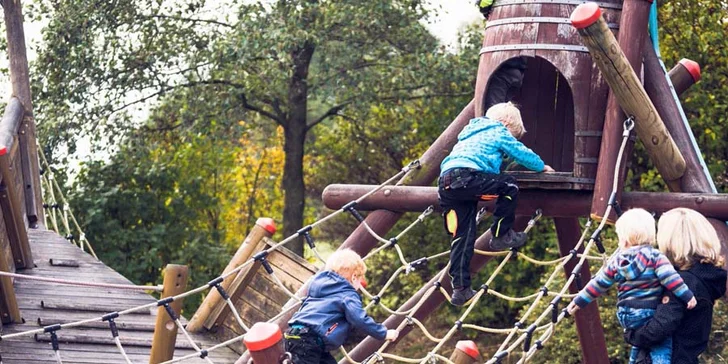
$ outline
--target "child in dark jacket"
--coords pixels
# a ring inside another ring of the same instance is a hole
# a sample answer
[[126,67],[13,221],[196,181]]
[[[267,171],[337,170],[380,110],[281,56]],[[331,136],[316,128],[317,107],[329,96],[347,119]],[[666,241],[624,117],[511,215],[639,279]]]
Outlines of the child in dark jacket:
[[642,327],[625,331],[624,338],[630,344],[651,351],[665,339],[672,337],[672,363],[683,364],[699,364],[698,356],[706,349],[712,325],[714,302],[726,294],[726,282],[728,273],[722,268],[721,243],[715,230],[704,216],[693,210],[682,208],[676,208],[665,213],[659,220],[657,238],[659,248],[678,269],[687,286],[694,292],[698,302],[695,308],[688,311],[682,302],[669,292],[662,297],[662,304],[658,305],[653,318]]
[[459,306],[464,304],[477,293],[472,289],[469,269],[474,250],[476,235],[476,215],[478,202],[484,198],[497,197],[493,224],[490,229],[492,237],[490,244],[491,250],[500,250],[522,246],[526,240],[525,232],[516,233],[511,229],[514,222],[518,193],[515,177],[499,174],[504,154],[525,167],[536,172],[554,172],[552,168],[544,163],[540,157],[518,140],[526,133],[518,108],[510,102],[496,104],[487,110],[485,117],[473,118],[458,136],[458,141],[449,155],[440,165],[441,173],[438,183],[438,193],[447,231],[452,235],[449,273],[452,280],[453,290],[452,304]]
[[[617,282],[618,286],[617,316],[621,326],[626,329],[634,329],[642,326],[653,316],[662,295],[663,287],[677,296],[688,309],[692,309],[697,303],[693,293],[675,270],[666,256],[652,246],[655,242],[655,221],[651,214],[645,210],[640,208],[627,211],[617,220],[615,227],[619,241],[620,250],[577,295],[566,309],[572,314],[584,307],[604,293]],[[671,364],[672,341],[668,338],[652,349],[651,357],[654,364]],[[633,347],[630,354],[630,364],[635,364],[640,349]]]
[[388,330],[384,325],[376,323],[363,309],[361,298],[357,292],[361,287],[361,282],[366,271],[366,265],[358,254],[348,248],[336,252],[328,259],[325,269],[314,276],[309,284],[308,295],[304,300],[301,307],[288,323],[290,328],[285,335],[285,348],[292,356],[292,362],[296,364],[333,364],[338,363],[329,352],[341,346],[348,336],[350,329],[356,328],[379,340],[397,340],[398,330]]

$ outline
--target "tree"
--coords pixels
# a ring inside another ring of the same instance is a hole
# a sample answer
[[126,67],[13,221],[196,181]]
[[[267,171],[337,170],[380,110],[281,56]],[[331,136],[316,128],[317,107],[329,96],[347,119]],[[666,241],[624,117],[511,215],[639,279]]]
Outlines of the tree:
[[[112,2],[96,0],[38,0],[40,5],[31,13],[38,17],[44,14],[51,20],[44,32],[44,47],[40,50],[34,93],[39,101],[36,107],[41,130],[65,130],[47,141],[53,145],[70,143],[79,131],[91,132],[95,140],[112,139],[121,130],[132,127],[131,109],[182,87],[217,94],[216,106],[222,111],[237,110],[251,112],[260,116],[257,120],[275,123],[283,128],[285,160],[282,182],[284,194],[283,231],[286,236],[296,233],[303,225],[305,194],[303,156],[309,131],[324,121],[376,101],[393,101],[411,98],[447,97],[458,93],[452,83],[439,81],[449,68],[447,55],[421,23],[427,16],[424,1],[411,0],[339,1],[313,0],[285,1],[229,1],[218,17],[211,17],[208,12],[210,5],[203,0],[123,0]],[[301,254],[302,241],[290,247]]]

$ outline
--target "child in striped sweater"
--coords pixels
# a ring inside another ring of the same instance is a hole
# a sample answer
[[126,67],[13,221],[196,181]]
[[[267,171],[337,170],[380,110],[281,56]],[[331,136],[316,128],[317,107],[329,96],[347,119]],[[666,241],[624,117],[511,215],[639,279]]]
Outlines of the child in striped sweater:
[[[615,224],[620,250],[577,295],[567,308],[570,315],[584,307],[604,293],[614,284],[618,284],[617,306],[618,304],[617,316],[621,326],[626,329],[634,329],[645,325],[648,320],[652,318],[663,294],[663,287],[671,292],[687,305],[688,310],[696,306],[697,300],[664,254],[654,248],[656,232],[654,217],[644,209],[631,209],[623,214]],[[668,338],[659,345],[652,347],[650,354],[653,364],[671,364],[672,339]],[[630,364],[635,362],[639,349],[633,346],[630,355]]]

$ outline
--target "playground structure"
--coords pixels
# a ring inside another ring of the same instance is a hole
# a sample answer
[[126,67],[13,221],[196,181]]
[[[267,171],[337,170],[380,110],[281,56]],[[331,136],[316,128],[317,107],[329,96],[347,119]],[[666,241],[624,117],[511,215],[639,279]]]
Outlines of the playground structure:
[[[585,4],[574,0],[498,0],[486,26],[474,99],[417,161],[380,186],[330,185],[324,192],[324,203],[336,213],[349,212],[362,223],[341,245],[367,257],[385,248],[396,248],[403,265],[395,275],[435,257],[407,261],[396,242],[409,228],[392,239],[382,239],[405,212],[423,212],[413,225],[425,218],[437,204],[436,189],[430,186],[439,173],[439,164],[455,143],[457,134],[471,118],[483,115],[489,80],[504,62],[515,57],[528,57],[524,84],[513,100],[520,105],[528,134],[523,140],[558,171],[552,175],[508,171],[518,178],[521,191],[516,227],[529,229],[540,215],[528,219],[537,210],[555,221],[561,255],[552,278],[563,267],[569,280],[561,292],[553,288],[539,289],[536,300],[555,294],[550,311],[541,315],[552,316],[551,330],[566,317],[557,307],[567,288],[573,294],[590,276],[588,259],[590,248],[599,247],[599,232],[622,208],[639,207],[658,213],[680,206],[692,208],[708,216],[723,240],[728,239],[728,197],[717,194],[700,156],[677,96],[700,78],[699,66],[685,59],[668,73],[647,36],[647,20],[651,3],[644,0],[616,0]],[[122,310],[114,308],[100,318],[61,323],[37,321],[43,328],[0,335],[0,356],[22,335],[49,335],[54,354],[61,363],[59,345],[65,329],[96,320],[111,327],[115,347],[130,362],[114,320],[119,316],[158,309],[149,363],[191,360],[214,362],[228,360],[230,353],[210,355],[227,346],[249,351],[235,363],[269,363],[286,360],[281,351],[281,333],[306,292],[305,281],[317,269],[286,254],[280,249],[293,238],[304,237],[316,253],[311,230],[334,213],[277,243],[269,239],[276,229],[267,219],[260,219],[224,272],[206,285],[185,292],[184,267],[168,267],[162,299]],[[0,259],[0,272],[32,271],[34,264],[31,240],[39,239],[34,224],[43,228],[40,179],[34,135],[20,7],[10,0],[4,1],[15,98],[8,103],[0,130],[0,183],[3,188],[0,204],[3,217],[2,246],[6,259]],[[419,325],[440,305],[449,299],[450,282],[443,270],[401,307],[387,310],[393,314],[384,322],[389,328],[400,328],[400,338]],[[621,192],[632,141],[628,138],[631,125],[670,189],[671,193]],[[593,304],[578,312],[575,318],[585,363],[609,363],[597,304]],[[522,362],[528,360],[539,347],[546,344],[547,336],[535,340],[537,324],[527,325],[525,316],[511,329],[505,329],[508,339],[489,362],[498,362],[512,353],[508,341],[518,336],[523,348]],[[11,275],[0,276],[0,313],[3,324],[17,325],[23,321]],[[480,359],[475,342],[458,342],[449,360],[436,352],[449,342],[443,338],[421,362],[434,358],[459,364],[472,363]],[[346,355],[355,362],[382,358],[399,359],[383,352],[394,345],[367,338]],[[478,271],[493,257],[504,256],[500,266],[519,253],[515,251],[499,253],[487,252],[490,237],[488,232],[475,241],[479,254],[472,259],[471,270]],[[181,298],[210,289],[210,293],[188,324],[183,326],[179,313]],[[295,297],[288,302],[255,308],[270,317],[256,317],[250,308],[257,299],[254,292],[275,289],[281,298]],[[578,217],[590,216],[601,224],[584,245],[587,230],[582,231]],[[188,352],[174,358],[177,331],[185,334]],[[214,331],[222,343],[198,342],[193,333]],[[464,314],[463,319],[482,295],[498,293],[486,283]],[[446,337],[468,325],[459,319]],[[380,294],[366,294],[372,305],[380,304]],[[358,211],[372,210],[364,219]]]
[[[516,227],[524,224],[526,216],[538,208],[555,221],[561,254],[568,255],[581,234],[578,217],[588,215],[597,220],[614,221],[616,215],[603,212],[638,206],[659,213],[675,207],[692,207],[707,216],[724,242],[727,237],[725,196],[717,195],[677,96],[700,78],[699,65],[685,59],[667,73],[646,31],[652,2],[640,0],[608,1],[583,5],[581,1],[496,1],[486,27],[474,99],[420,158],[421,169],[409,171],[397,184],[374,193],[374,186],[331,185],[324,192],[324,201],[328,208],[338,209],[363,196],[368,197],[356,205],[357,209],[373,211],[342,245],[365,255],[378,243],[369,231],[385,235],[405,211],[420,211],[426,206],[437,205],[436,188],[429,187],[439,173],[439,164],[455,143],[457,134],[471,118],[483,115],[488,83],[495,70],[510,58],[528,56],[528,68],[522,88],[513,100],[520,105],[528,134],[522,140],[560,173],[553,175],[515,172],[521,191]],[[618,142],[623,135],[622,123],[633,119],[637,134],[671,193],[622,193],[631,143],[621,155]],[[575,315],[584,363],[608,363],[608,358],[597,305],[592,305]],[[434,284],[449,290],[447,275],[440,280],[433,279],[396,312],[409,312],[408,316],[394,314],[384,323],[390,328],[398,327],[406,317],[422,320],[447,298],[437,294],[422,299],[428,287]],[[384,344],[368,337],[348,354],[355,360],[364,360]],[[472,272],[480,269],[488,259],[476,256],[471,265]],[[588,263],[571,272],[589,280]],[[487,248],[487,233],[476,241],[476,249]],[[276,321],[283,330],[290,314]],[[569,288],[573,294],[578,290],[575,283]],[[644,85],[637,75],[644,72]],[[248,356],[243,356],[237,363],[244,363]],[[400,337],[410,331],[406,326]]]

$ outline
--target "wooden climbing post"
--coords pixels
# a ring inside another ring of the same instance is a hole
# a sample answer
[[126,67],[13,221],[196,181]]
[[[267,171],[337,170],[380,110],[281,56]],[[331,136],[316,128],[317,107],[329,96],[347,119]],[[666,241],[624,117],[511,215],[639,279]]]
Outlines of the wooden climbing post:
[[276,364],[281,362],[284,356],[284,343],[282,333],[278,325],[271,323],[259,323],[252,326],[250,330],[245,336],[243,340],[254,364]]
[[[678,64],[673,67],[668,73],[672,84],[676,93],[678,96],[700,80],[701,76],[701,72],[700,65],[696,62],[685,58],[680,60]],[[647,55],[647,51],[645,48],[645,52]],[[655,52],[653,48],[651,52]]]
[[457,341],[456,348],[449,359],[451,361],[455,364],[473,364],[478,363],[481,359],[479,351],[476,344],[472,341]]
[[571,16],[571,22],[578,31],[596,63],[624,111],[635,118],[635,129],[651,159],[668,184],[673,184],[682,177],[685,171],[685,161],[644,89],[639,80],[601,14],[601,10],[596,3],[587,3],[578,6]]
[[[151,364],[159,363],[173,359],[178,328],[175,322],[167,312],[166,307],[160,306],[158,309],[149,362]],[[183,293],[186,288],[188,277],[188,267],[183,265],[168,264],[164,271],[163,289],[162,298],[174,296]],[[183,299],[177,299],[168,304],[179,318]]]
[[[700,153],[693,141],[692,132],[687,124],[676,94],[672,92],[661,63],[651,44],[646,44],[644,48],[644,85],[645,89],[665,123],[667,129],[674,139],[686,162],[686,173],[680,178],[679,183],[669,186],[671,191],[678,192],[713,192],[712,187],[708,180],[709,173],[703,169]],[[699,67],[686,62],[694,74],[696,72],[699,79]],[[675,67],[686,69],[682,64]],[[690,71],[684,71],[684,73],[690,73]],[[688,78],[693,79],[691,74]],[[679,75],[682,71],[677,71]]]
[[23,24],[22,4],[20,0],[0,0],[4,13],[9,61],[10,77],[14,96],[20,100],[26,111],[23,123],[18,133],[20,150],[24,192],[24,202],[26,206],[26,215],[31,225],[44,224],[41,214],[43,213],[39,163],[36,139],[36,135],[31,94],[29,82],[29,72]]
[[[632,69],[639,73],[642,66],[642,45],[646,43],[648,18],[652,1],[640,0],[625,0],[622,5],[619,28],[617,41],[604,23],[606,31],[611,38],[609,43],[598,43],[602,46],[615,48],[603,48],[599,50],[605,54],[592,52],[593,57],[598,66],[600,61],[604,61],[604,57],[611,57],[617,59],[621,62],[617,70],[626,73]],[[618,163],[617,158],[623,131],[623,121],[627,118],[619,105],[625,106],[617,93],[622,91],[615,89],[612,83],[608,83],[612,89],[608,96],[606,113],[603,128],[592,202],[591,217],[598,221],[602,218],[611,196],[614,179],[614,171]],[[585,27],[591,30],[589,22],[601,18],[601,12],[584,12],[583,10],[593,11],[600,9],[594,4],[572,13],[572,22],[576,28]],[[633,143],[629,140],[620,164],[616,201],[620,203],[627,166]],[[609,222],[613,222],[617,219],[614,211],[607,217]],[[612,70],[606,70],[600,66],[602,74],[617,74]],[[594,36],[589,33],[584,39],[588,36],[590,40],[604,36],[600,34]],[[623,51],[623,57],[617,57],[620,47]],[[645,124],[640,117],[636,122]],[[637,86],[629,85],[628,91]],[[579,18],[583,14],[589,15],[585,18]],[[632,111],[628,114],[637,116]],[[641,134],[642,141],[647,141]],[[636,105],[642,109],[642,105]],[[596,27],[597,23],[592,26]]]
[[[276,231],[275,222],[270,218],[259,218],[256,223],[226,267],[221,275],[226,274],[249,260],[254,253],[255,249],[264,238],[270,238]],[[186,328],[188,332],[198,332],[207,327],[211,327],[207,323],[211,321],[214,322],[217,317],[214,317],[210,320],[211,314],[218,306],[225,305],[221,296],[215,288],[210,288],[210,291],[187,325]],[[243,272],[239,272],[224,279],[220,285],[226,292],[230,293],[229,289],[236,276]]]

